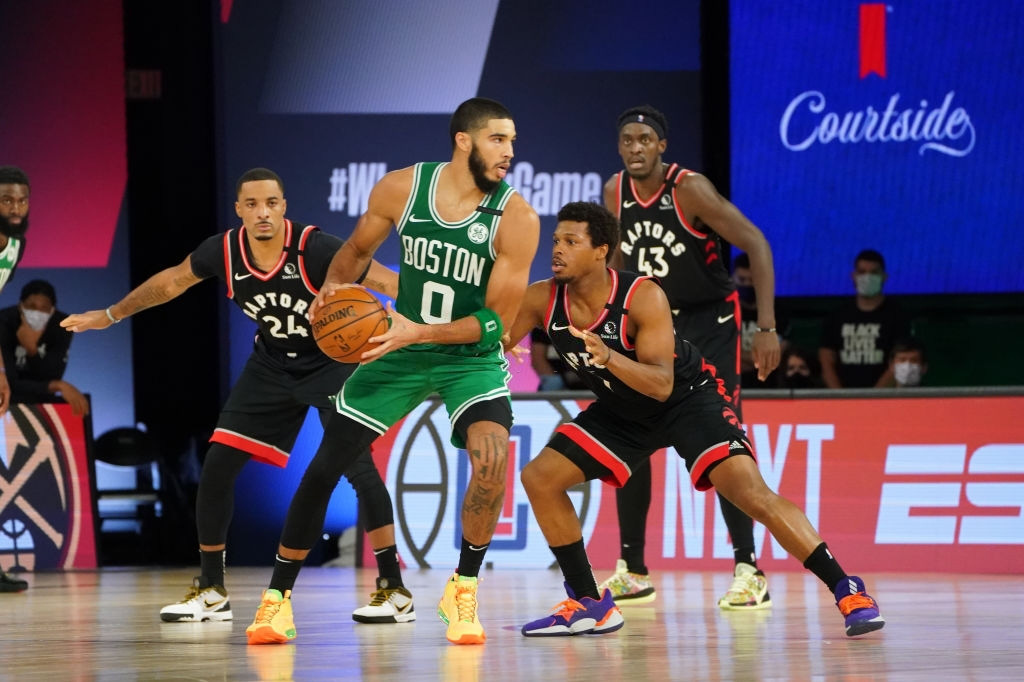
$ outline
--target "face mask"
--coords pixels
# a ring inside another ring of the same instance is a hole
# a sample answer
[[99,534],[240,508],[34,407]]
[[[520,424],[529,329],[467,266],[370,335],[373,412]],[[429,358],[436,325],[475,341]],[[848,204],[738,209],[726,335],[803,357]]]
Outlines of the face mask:
[[883,281],[882,274],[866,273],[855,276],[856,289],[859,296],[872,297],[881,293]]
[[920,385],[922,376],[922,368],[920,364],[911,362],[899,362],[894,364],[894,376],[897,383],[901,386],[916,386]]
[[785,385],[790,388],[814,388],[814,384],[810,376],[799,373],[795,373],[785,378]]
[[747,304],[753,304],[756,300],[756,293],[753,286],[737,286],[736,288],[740,301]]
[[33,330],[40,331],[44,329],[52,315],[52,312],[46,312],[34,310],[29,310],[21,309],[26,322]]

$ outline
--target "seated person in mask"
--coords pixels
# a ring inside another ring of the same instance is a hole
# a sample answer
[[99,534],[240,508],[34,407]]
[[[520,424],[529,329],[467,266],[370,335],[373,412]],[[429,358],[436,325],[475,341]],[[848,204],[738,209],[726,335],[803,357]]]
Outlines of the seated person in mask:
[[53,285],[44,280],[32,280],[23,287],[19,304],[0,310],[0,345],[12,394],[12,402],[58,402],[62,399],[71,405],[75,414],[81,416],[87,414],[89,409],[88,401],[78,388],[63,379],[73,332],[61,328],[60,323],[67,315],[56,309],[56,293]]
[[793,346],[787,349],[783,354],[779,369],[776,373],[779,388],[793,389],[814,388],[823,388],[824,385],[821,378],[820,367],[814,353],[805,349]]
[[855,259],[851,276],[856,288],[856,298],[833,312],[824,322],[819,350],[819,359],[825,384],[829,388],[882,388],[894,386],[894,382],[888,356],[896,339],[911,336],[911,320],[898,304],[883,294],[883,287],[887,277],[883,255],[877,251],[869,249],[860,252]]
[[919,339],[912,337],[906,337],[895,342],[892,349],[890,364],[895,382],[896,388],[913,387],[920,386],[928,367],[924,344]]
[[[740,252],[733,260],[733,272],[732,277],[738,294],[741,313],[740,344],[741,384],[742,388],[770,388],[774,386],[784,367],[783,363],[763,382],[758,379],[758,372],[754,365],[752,350],[754,337],[757,330],[757,301],[748,254]],[[776,298],[775,312],[776,316],[776,327],[781,351],[785,352],[788,345],[786,338],[790,331],[789,320],[785,310]]]

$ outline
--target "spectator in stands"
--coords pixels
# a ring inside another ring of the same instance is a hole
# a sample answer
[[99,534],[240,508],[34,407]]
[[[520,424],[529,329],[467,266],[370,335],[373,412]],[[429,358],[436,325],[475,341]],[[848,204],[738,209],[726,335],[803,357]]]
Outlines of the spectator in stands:
[[569,390],[587,390],[586,386],[575,372],[565,363],[551,344],[547,334],[541,329],[537,328],[532,331],[530,336],[531,346],[530,354],[532,367],[540,380],[537,391]]
[[925,346],[919,339],[912,337],[906,337],[896,341],[892,348],[890,365],[896,388],[915,387],[921,384],[928,367]]
[[60,322],[68,315],[56,309],[57,296],[53,285],[46,280],[32,280],[23,287],[19,304],[0,310],[0,345],[12,393],[12,402],[66,402],[70,404],[75,415],[88,415],[89,408],[88,401],[78,388],[63,379],[73,332],[60,327]]
[[855,259],[852,277],[856,287],[856,297],[853,301],[830,314],[825,321],[819,349],[819,357],[825,386],[832,388],[890,387],[894,385],[893,374],[888,357],[896,339],[911,336],[911,326],[909,318],[900,306],[882,293],[887,276],[883,257],[878,251],[869,249],[860,252]]
[[[746,388],[770,388],[780,381],[781,371],[778,367],[764,381],[758,380],[758,371],[755,367],[752,353],[754,336],[757,332],[757,299],[749,257],[746,253],[740,252],[733,260],[733,272],[732,276],[738,295],[741,310],[740,343],[741,387]],[[777,334],[782,352],[786,350],[788,343],[786,339],[790,330],[788,315],[776,299],[775,313]]]
[[823,388],[824,384],[821,378],[820,366],[817,358],[813,352],[803,348],[790,346],[783,354],[777,379],[777,387],[790,389],[801,388]]

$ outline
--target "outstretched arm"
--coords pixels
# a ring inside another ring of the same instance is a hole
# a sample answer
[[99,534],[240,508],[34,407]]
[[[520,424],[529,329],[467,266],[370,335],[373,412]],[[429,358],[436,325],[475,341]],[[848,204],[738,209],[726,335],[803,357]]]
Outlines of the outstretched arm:
[[142,310],[165,303],[175,298],[192,286],[201,281],[192,271],[190,255],[178,265],[164,270],[152,276],[122,299],[104,310],[96,310],[70,315],[61,322],[62,327],[74,332],[79,332],[94,329],[102,329]]
[[[674,190],[677,203],[690,223],[698,218],[729,242],[748,254],[757,302],[757,326],[762,329],[774,329],[776,325],[774,306],[775,286],[773,259],[770,246],[764,235],[736,206],[720,195],[710,181],[701,174],[691,173],[680,178]],[[752,351],[754,364],[758,369],[758,378],[763,382],[777,366],[781,356],[778,334],[773,332],[755,332]]]

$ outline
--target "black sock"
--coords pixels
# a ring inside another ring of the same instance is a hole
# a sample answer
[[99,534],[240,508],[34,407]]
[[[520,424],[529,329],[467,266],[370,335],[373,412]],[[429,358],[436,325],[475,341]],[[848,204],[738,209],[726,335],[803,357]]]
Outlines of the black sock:
[[200,549],[200,586],[205,588],[214,585],[224,586],[225,562],[226,550],[205,551]]
[[292,590],[304,561],[303,559],[299,559],[289,560],[277,555],[271,580],[268,588],[277,590],[283,595],[288,591]]
[[735,563],[745,563],[753,566],[757,569],[756,554],[754,546],[746,547],[733,546]]
[[826,543],[822,542],[815,549],[803,564],[805,568],[813,572],[833,593],[837,584],[848,577],[843,570],[828,549]]
[[558,563],[566,582],[578,601],[585,597],[590,597],[596,600],[600,600],[597,585],[586,552],[583,539],[568,545],[550,548]]
[[373,550],[378,569],[378,576],[387,580],[387,587],[391,588],[403,586],[396,544],[387,547]]
[[461,545],[460,557],[457,572],[460,577],[478,577],[486,551],[490,543],[479,546],[475,546],[470,543],[463,536]]
[[626,562],[628,571],[632,573],[643,575],[647,575],[649,571],[645,564],[644,559],[645,548],[643,543],[637,544],[625,544],[621,545],[620,551],[622,555],[622,559]]

